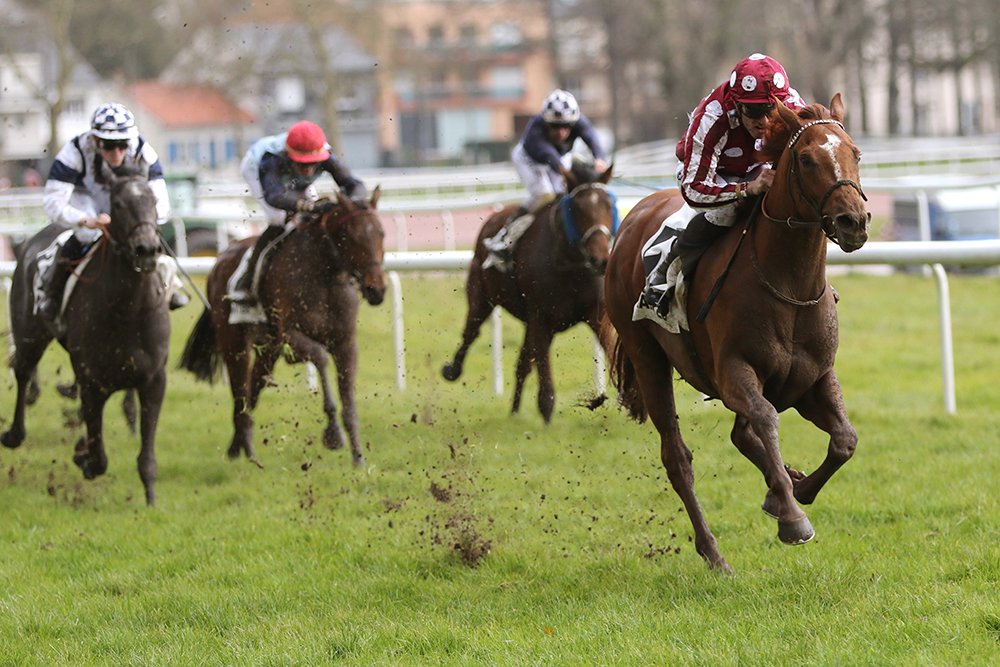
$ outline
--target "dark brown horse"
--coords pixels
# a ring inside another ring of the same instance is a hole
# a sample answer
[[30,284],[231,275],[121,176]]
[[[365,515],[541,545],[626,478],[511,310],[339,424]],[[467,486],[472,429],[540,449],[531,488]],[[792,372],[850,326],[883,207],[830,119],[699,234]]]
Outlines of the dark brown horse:
[[[104,173],[111,187],[111,221],[95,255],[83,271],[62,315],[65,333],[58,339],[68,352],[75,373],[87,435],[77,442],[73,459],[88,480],[105,473],[108,463],[103,440],[103,409],[109,396],[120,389],[136,389],[139,395],[141,444],[138,466],[148,504],[154,504],[156,475],[155,434],[166,385],[165,365],[168,353],[170,328],[166,290],[155,266],[161,250],[157,226],[155,197],[144,175],[132,174],[116,176],[108,170]],[[31,239],[22,250],[14,275],[11,296],[11,320],[15,351],[11,362],[18,385],[16,409],[11,426],[0,438],[6,447],[18,447],[25,438],[25,407],[36,367],[53,336],[41,319],[33,313],[34,302],[33,281],[37,270],[36,256],[67,228],[51,224]]]
[[466,284],[468,311],[461,344],[450,363],[443,366],[442,375],[451,382],[460,377],[468,349],[478,336],[481,326],[496,306],[500,306],[526,324],[525,336],[517,362],[512,412],[519,410],[524,383],[533,366],[537,367],[539,376],[538,407],[546,423],[551,420],[555,402],[555,393],[549,356],[553,335],[583,321],[597,334],[603,310],[603,274],[609,257],[612,237],[617,225],[616,199],[606,186],[612,172],[611,166],[602,175],[575,165],[568,193],[539,211],[535,221],[514,246],[512,269],[508,272],[482,266],[488,255],[484,240],[495,235],[514,210],[512,205],[488,218],[479,233]]
[[[730,440],[763,474],[767,489],[762,509],[777,519],[779,540],[792,545],[811,540],[814,531],[800,504],[810,504],[833,474],[853,455],[858,437],[848,418],[833,365],[839,339],[835,298],[826,278],[827,237],[848,253],[861,247],[867,240],[870,216],[858,181],[860,152],[842,125],[844,111],[839,93],[827,108],[817,104],[796,113],[778,104],[779,119],[772,123],[765,159],[776,161],[773,185],[747,223],[737,225],[705,253],[692,280],[687,303],[691,333],[672,334],[649,320],[632,321],[632,311],[645,283],[641,247],[667,216],[682,204],[678,191],[660,191],[640,201],[626,217],[606,274],[607,315],[618,334],[611,374],[624,407],[640,422],[648,415],[661,436],[661,458],[673,488],[681,498],[694,527],[696,549],[711,567],[730,572],[695,496],[691,453],[681,438],[672,384],[673,369],[698,391],[721,400],[736,416]],[[784,465],[778,442],[779,413],[791,407],[831,437],[823,464],[809,475]],[[718,282],[718,289],[703,321],[697,317]]]
[[253,424],[251,414],[279,356],[289,347],[294,354],[292,361],[313,362],[321,380],[324,410],[328,420],[323,437],[324,446],[339,450],[344,442],[327,376],[327,350],[334,356],[342,408],[342,420],[348,434],[354,465],[364,465],[359,436],[359,423],[354,397],[357,356],[356,328],[359,303],[358,287],[370,305],[382,303],[386,287],[382,264],[384,231],[375,210],[379,196],[378,187],[367,206],[361,206],[338,194],[338,206],[299,225],[272,251],[258,288],[259,303],[267,314],[267,324],[229,324],[231,302],[226,299],[228,282],[253,238],[236,243],[221,254],[208,277],[207,286],[210,309],[205,310],[189,338],[180,365],[208,382],[216,377],[220,358],[225,362],[234,403],[233,418],[235,432],[227,454],[233,459],[244,453],[250,460],[257,461],[252,444]]

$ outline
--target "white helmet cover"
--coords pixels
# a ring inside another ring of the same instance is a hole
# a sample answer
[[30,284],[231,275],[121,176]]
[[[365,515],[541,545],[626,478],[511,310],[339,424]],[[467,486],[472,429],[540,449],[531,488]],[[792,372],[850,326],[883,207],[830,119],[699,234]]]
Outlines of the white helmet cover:
[[579,106],[574,96],[570,92],[558,89],[549,94],[543,105],[541,114],[544,121],[548,123],[563,123],[572,124],[577,122],[581,116]]
[[100,105],[93,114],[91,125],[92,132],[97,138],[112,140],[129,140],[138,136],[138,131],[133,113],[123,105],[118,103],[111,102]]

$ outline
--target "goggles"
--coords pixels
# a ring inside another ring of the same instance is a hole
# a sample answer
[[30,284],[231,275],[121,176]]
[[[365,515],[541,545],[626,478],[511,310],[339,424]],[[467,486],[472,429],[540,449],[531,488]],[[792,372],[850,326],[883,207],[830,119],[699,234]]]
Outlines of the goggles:
[[109,151],[120,150],[124,151],[128,150],[129,145],[129,141],[125,140],[100,140],[99,145],[101,150]]
[[741,114],[752,119],[759,119],[769,114],[775,107],[775,103],[737,103],[737,106]]

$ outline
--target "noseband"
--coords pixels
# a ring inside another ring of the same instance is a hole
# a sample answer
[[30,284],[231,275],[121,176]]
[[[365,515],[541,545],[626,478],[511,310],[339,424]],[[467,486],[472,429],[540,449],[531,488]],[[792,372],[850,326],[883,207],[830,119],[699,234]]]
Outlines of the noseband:
[[796,220],[790,216],[786,219],[774,218],[767,213],[764,205],[767,195],[761,200],[761,213],[768,221],[785,224],[791,228],[807,228],[820,227],[826,237],[836,243],[836,229],[831,217],[823,213],[823,209],[829,198],[835,190],[843,186],[848,186],[856,189],[864,201],[869,201],[859,183],[849,179],[839,179],[831,185],[820,199],[818,203],[806,193],[801,184],[801,177],[796,168],[798,160],[797,155],[794,150],[794,146],[805,130],[815,125],[832,124],[844,130],[842,123],[833,119],[817,119],[804,124],[791,136],[786,149],[792,152],[792,162],[789,171],[789,184],[794,183],[795,189],[800,197],[806,201],[819,219],[814,221]]
[[[136,256],[132,244],[132,240],[138,231],[146,227],[150,227],[154,230],[154,235],[163,243],[159,233],[159,228],[156,223],[148,222],[139,222],[132,227],[126,235],[124,240],[120,241],[114,238],[108,226],[102,227],[102,233],[110,248],[114,253],[123,257],[131,263],[133,271],[142,273],[142,269],[136,261]],[[159,248],[156,253],[163,252]]]
[[[590,239],[596,234],[603,234],[610,240],[614,238],[620,224],[617,208],[617,199],[613,192],[603,183],[596,182],[582,184],[573,189],[569,194],[563,196],[558,203],[562,214],[562,228],[568,243],[586,257],[585,247]],[[612,217],[612,227],[602,224],[595,224],[591,226],[581,235],[575,226],[572,205],[574,198],[579,194],[588,190],[595,190],[606,195],[609,201]],[[554,224],[555,207],[551,207],[550,215]]]

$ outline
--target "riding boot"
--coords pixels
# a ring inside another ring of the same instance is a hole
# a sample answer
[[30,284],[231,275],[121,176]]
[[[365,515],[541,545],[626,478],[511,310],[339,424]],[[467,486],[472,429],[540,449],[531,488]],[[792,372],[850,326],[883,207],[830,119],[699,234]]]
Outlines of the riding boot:
[[[681,273],[684,280],[688,280],[693,273],[698,261],[713,241],[723,235],[729,228],[711,223],[707,218],[705,212],[699,212],[688,223],[686,227],[675,240],[663,265],[664,271],[668,270],[671,264],[679,257],[681,262]],[[676,283],[662,293],[656,307],[658,313],[663,317],[667,316],[676,288]]]
[[250,256],[244,273],[238,280],[229,296],[229,300],[251,304],[256,301],[256,296],[253,292],[253,282],[256,266],[264,249],[285,232],[285,228],[281,225],[269,225],[257,239]]
[[74,266],[83,256],[86,252],[86,246],[77,239],[75,235],[71,235],[61,247],[52,265],[50,274],[44,288],[44,295],[37,307],[37,313],[50,328],[54,329],[62,304],[64,290]]

